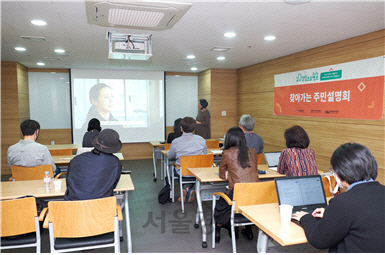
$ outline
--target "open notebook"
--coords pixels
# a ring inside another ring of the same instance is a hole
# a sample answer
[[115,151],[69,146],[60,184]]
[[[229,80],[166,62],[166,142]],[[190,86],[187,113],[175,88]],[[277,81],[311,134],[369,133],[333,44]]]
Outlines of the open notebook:
[[276,171],[277,171],[277,168],[279,160],[281,153],[282,152],[264,152],[265,159],[269,169]]
[[324,209],[327,205],[327,203],[323,186],[322,180],[320,175],[315,175],[313,176],[307,176],[289,177],[275,178],[275,182],[279,205],[284,204],[288,204],[293,206],[293,214],[297,211],[303,211],[311,213],[317,208],[323,207]]

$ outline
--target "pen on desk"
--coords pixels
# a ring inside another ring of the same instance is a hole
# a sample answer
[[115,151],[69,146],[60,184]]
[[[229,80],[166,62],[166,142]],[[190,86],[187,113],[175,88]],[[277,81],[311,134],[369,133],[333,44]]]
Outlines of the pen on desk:
[[70,160],[70,158],[60,158],[60,160]]

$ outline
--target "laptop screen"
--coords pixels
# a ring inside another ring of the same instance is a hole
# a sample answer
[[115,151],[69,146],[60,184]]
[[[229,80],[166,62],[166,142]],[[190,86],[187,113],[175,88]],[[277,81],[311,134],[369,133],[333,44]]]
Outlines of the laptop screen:
[[295,207],[299,207],[313,205],[319,205],[324,204],[326,207],[326,199],[323,187],[322,180],[320,175],[316,175],[314,176],[286,177],[280,178],[276,178],[275,181],[279,204],[289,204]]
[[279,162],[279,158],[281,154],[281,152],[264,152],[265,157],[268,167],[277,167]]

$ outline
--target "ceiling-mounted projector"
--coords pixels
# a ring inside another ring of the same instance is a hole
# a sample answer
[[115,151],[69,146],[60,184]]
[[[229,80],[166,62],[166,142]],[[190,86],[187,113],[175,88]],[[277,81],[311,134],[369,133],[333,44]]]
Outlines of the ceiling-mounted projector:
[[152,38],[151,40],[152,35],[141,35],[125,34],[114,32],[107,32],[107,38],[109,42],[109,56],[108,54],[109,59],[132,60],[148,60],[152,55]]
[[86,10],[88,23],[103,26],[110,26],[124,28],[159,31],[172,28],[187,11],[193,5],[188,3],[182,3],[162,1],[141,1],[107,0],[86,0]]

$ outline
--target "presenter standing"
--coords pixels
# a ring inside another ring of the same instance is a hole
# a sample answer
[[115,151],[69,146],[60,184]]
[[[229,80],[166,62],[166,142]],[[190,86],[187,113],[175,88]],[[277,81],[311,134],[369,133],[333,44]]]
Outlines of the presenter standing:
[[197,124],[195,134],[200,136],[204,138],[205,139],[209,139],[211,138],[210,129],[210,114],[207,108],[208,104],[208,102],[204,99],[200,99],[198,103],[198,108],[200,109],[196,118],[196,122]]

